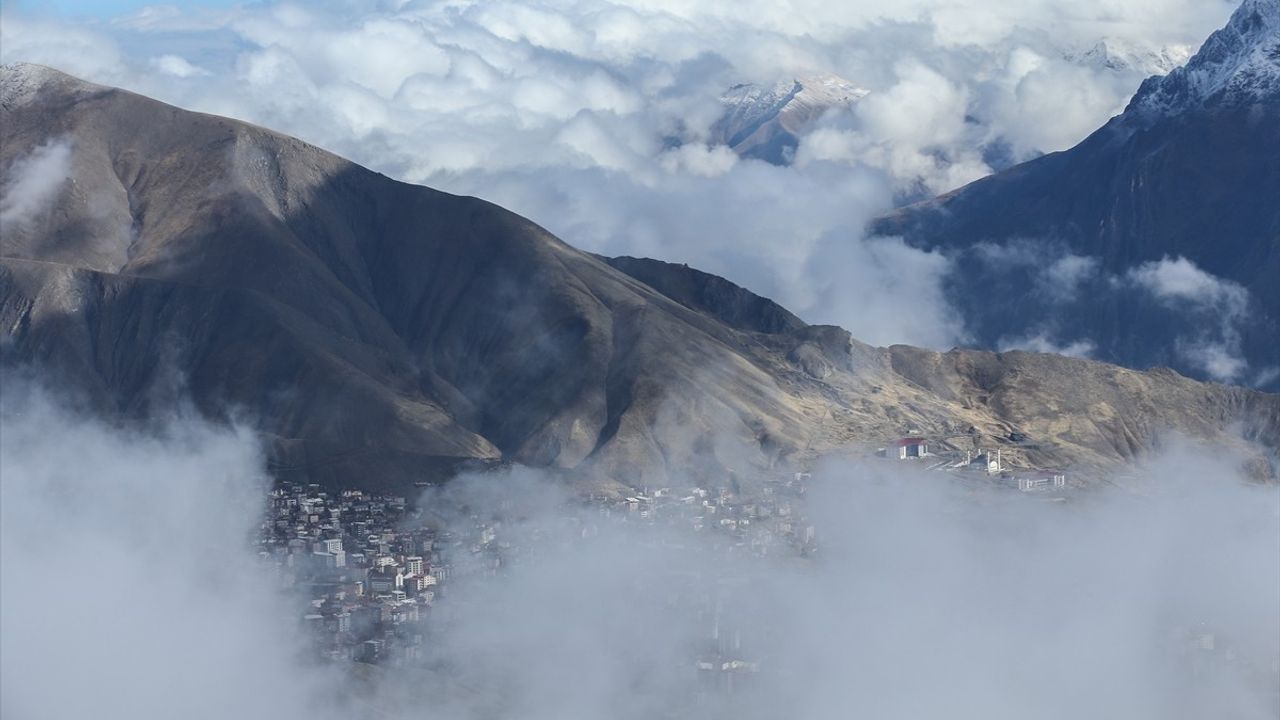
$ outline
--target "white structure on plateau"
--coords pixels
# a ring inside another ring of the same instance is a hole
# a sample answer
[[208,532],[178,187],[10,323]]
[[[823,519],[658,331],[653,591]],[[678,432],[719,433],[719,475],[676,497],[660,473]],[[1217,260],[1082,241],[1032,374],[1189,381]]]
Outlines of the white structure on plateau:
[[998,448],[994,454],[989,451],[978,450],[976,455],[971,452],[966,452],[965,467],[971,471],[984,471],[990,474],[998,474],[1003,471],[1003,467],[1001,454],[1001,450]]
[[1041,490],[1065,488],[1066,482],[1065,473],[1057,471],[1044,471],[1017,475],[1016,478],[1019,491],[1027,492]]

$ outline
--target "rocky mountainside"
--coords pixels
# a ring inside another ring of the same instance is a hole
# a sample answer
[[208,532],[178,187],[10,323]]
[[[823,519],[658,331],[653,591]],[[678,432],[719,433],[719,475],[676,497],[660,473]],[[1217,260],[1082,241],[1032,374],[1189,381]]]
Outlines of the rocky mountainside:
[[754,158],[781,165],[789,164],[798,145],[801,132],[830,109],[855,103],[867,95],[868,91],[834,75],[814,74],[779,82],[769,87],[748,83],[735,85],[720,98],[726,109],[724,115],[712,129],[712,142],[728,146],[741,156]]
[[[1000,347],[1024,337],[1049,336],[1056,345],[1088,344],[1097,358],[1141,368],[1164,364],[1196,376],[1228,379],[1275,390],[1280,384],[1280,214],[1280,0],[1245,0],[1223,29],[1213,34],[1186,65],[1145,82],[1125,111],[1074,148],[1013,167],[944,196],[907,207],[873,224],[874,233],[903,236],[914,246],[941,249],[959,263],[948,291],[978,346]],[[1057,260],[1078,271],[1066,292],[1058,292],[1065,277],[1049,271]]]
[[1209,37],[1193,58],[1183,67],[1176,68],[1166,76],[1151,78],[1140,88],[1127,111],[1128,123],[1145,125],[1179,113],[1200,109],[1274,104],[1280,96],[1280,0],[1244,0],[1227,25]]
[[[1165,428],[1228,445],[1233,424],[1263,449],[1280,444],[1280,396],[1197,382],[1167,371],[1144,373],[1053,355],[871,348],[839,328],[808,325],[779,306],[707,273],[651,260],[598,257],[577,251],[534,224],[489,203],[397,182],[292,138],[238,121],[181,110],[122,90],[92,85],[40,66],[16,65],[0,70],[0,165],[6,193],[0,204],[0,348],[9,371],[34,372],[100,413],[125,418],[155,418],[179,398],[189,398],[203,414],[253,425],[269,443],[273,472],[333,484],[379,487],[447,477],[462,463],[515,461],[623,483],[662,482],[674,475],[775,472],[832,452],[859,452],[913,430],[956,448],[1004,443],[1014,465],[1095,470],[1114,467],[1152,446]],[[1010,445],[1012,432],[1032,441]]]

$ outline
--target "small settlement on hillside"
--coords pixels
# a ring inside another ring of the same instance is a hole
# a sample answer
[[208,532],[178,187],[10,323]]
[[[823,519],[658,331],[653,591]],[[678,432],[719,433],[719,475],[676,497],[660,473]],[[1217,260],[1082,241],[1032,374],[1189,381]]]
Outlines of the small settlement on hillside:
[[931,452],[928,439],[918,436],[909,436],[898,439],[876,450],[876,456],[890,460],[924,462],[926,470],[965,474],[970,477],[985,475],[1004,485],[1025,492],[1061,490],[1066,488],[1066,472],[1061,470],[1031,470],[1007,468],[1004,463],[1001,449],[953,450]]

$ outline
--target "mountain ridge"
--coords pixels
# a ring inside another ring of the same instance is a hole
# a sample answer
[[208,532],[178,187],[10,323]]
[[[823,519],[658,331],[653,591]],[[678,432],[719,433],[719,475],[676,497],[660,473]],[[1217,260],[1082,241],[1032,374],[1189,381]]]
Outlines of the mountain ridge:
[[711,129],[712,141],[727,146],[742,157],[759,159],[776,165],[786,165],[791,162],[804,130],[829,110],[852,105],[868,95],[869,91],[835,75],[820,73],[811,73],[780,81],[771,86],[743,83],[730,87],[720,99],[726,111]]
[[1244,0],[1225,27],[1213,33],[1186,64],[1171,71],[1166,75],[1153,77],[1144,82],[1126,109],[1126,113],[1164,113],[1179,112],[1215,99],[1220,102],[1247,103],[1267,96],[1280,97],[1280,0]]
[[[956,261],[957,270],[948,281],[947,294],[979,346],[998,347],[1017,337],[1048,335],[1059,345],[1090,343],[1097,359],[1140,368],[1165,364],[1191,376],[1210,379],[1212,367],[1194,352],[1206,348],[1236,358],[1249,369],[1228,378],[1241,383],[1257,377],[1264,389],[1279,390],[1280,286],[1270,279],[1280,276],[1280,206],[1267,199],[1280,197],[1280,82],[1259,82],[1259,78],[1280,78],[1280,2],[1248,0],[1185,66],[1146,81],[1125,110],[1073,148],[1041,157],[984,178],[942,196],[901,208],[869,224],[872,234],[898,236],[914,247],[941,251]],[[1142,286],[1152,270],[1190,263],[1203,281],[1223,288],[1216,295],[1164,294]],[[1060,258],[1090,270],[1068,300],[1044,291],[1047,270]],[[999,260],[1019,254],[1019,246],[1035,246],[1034,259],[1012,269]],[[1213,303],[1239,286],[1246,300],[1228,308]]]
[[[398,182],[292,138],[234,120],[184,111],[132,93],[89,85],[49,70],[33,92],[29,67],[0,80],[5,88],[23,87],[20,103],[6,90],[0,164],[7,177],[38,149],[67,142],[67,175],[47,208],[5,228],[0,263],[0,324],[5,367],[37,367],[83,391],[100,413],[136,418],[162,413],[175,394],[173,377],[203,415],[225,420],[249,418],[270,447],[273,472],[332,485],[384,487],[444,479],[469,463],[520,462],[579,477],[631,484],[663,483],[672,477],[747,476],[805,467],[822,454],[865,451],[913,428],[951,444],[995,444],[1016,429],[1040,440],[1035,448],[1008,447],[1014,467],[1071,467],[1088,474],[1131,461],[1167,427],[1210,442],[1235,443],[1226,425],[1238,421],[1254,443],[1277,445],[1280,397],[1050,356],[870,348],[839,328],[808,325],[777,305],[714,275],[658,261],[594,256],[576,250],[536,225],[490,203]],[[1074,414],[1126,407],[1135,417],[1114,426],[1079,420],[1065,425],[1040,411],[1068,391],[1044,375],[1054,369],[1073,379]]]

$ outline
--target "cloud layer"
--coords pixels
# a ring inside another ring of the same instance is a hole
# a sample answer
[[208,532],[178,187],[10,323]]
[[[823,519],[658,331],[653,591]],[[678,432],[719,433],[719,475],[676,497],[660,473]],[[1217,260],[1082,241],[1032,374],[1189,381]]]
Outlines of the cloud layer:
[[[271,590],[273,579],[249,549],[265,499],[257,447],[243,435],[176,415],[159,431],[111,427],[85,419],[7,376],[0,457],[5,483],[0,487],[3,713],[26,718],[271,717],[339,718],[375,712],[380,718],[639,718],[696,713],[713,717],[836,716],[998,718],[1274,718],[1280,681],[1280,493],[1275,486],[1250,485],[1222,455],[1199,454],[1175,444],[1120,488],[1078,494],[1064,504],[908,469],[905,463],[833,463],[817,470],[809,498],[795,505],[795,522],[816,525],[819,552],[806,560],[781,551],[762,555],[724,535],[583,506],[555,482],[527,469],[464,477],[421,500],[443,527],[467,539],[480,519],[493,528],[508,560],[502,572],[453,582],[432,613],[425,667],[366,673],[352,686],[339,670],[305,662],[296,618],[307,605]],[[711,643],[752,666],[730,694],[698,683],[695,661]]]
[[0,440],[0,636],[0,671],[5,687],[0,712],[7,717],[61,719],[70,718],[189,717],[211,720],[230,717],[297,717],[321,695],[323,675],[300,672],[292,628],[293,608],[272,591],[271,579],[248,552],[267,488],[256,443],[246,434],[212,427],[182,414],[169,418],[161,433],[110,427],[72,413],[17,375],[5,373]]

